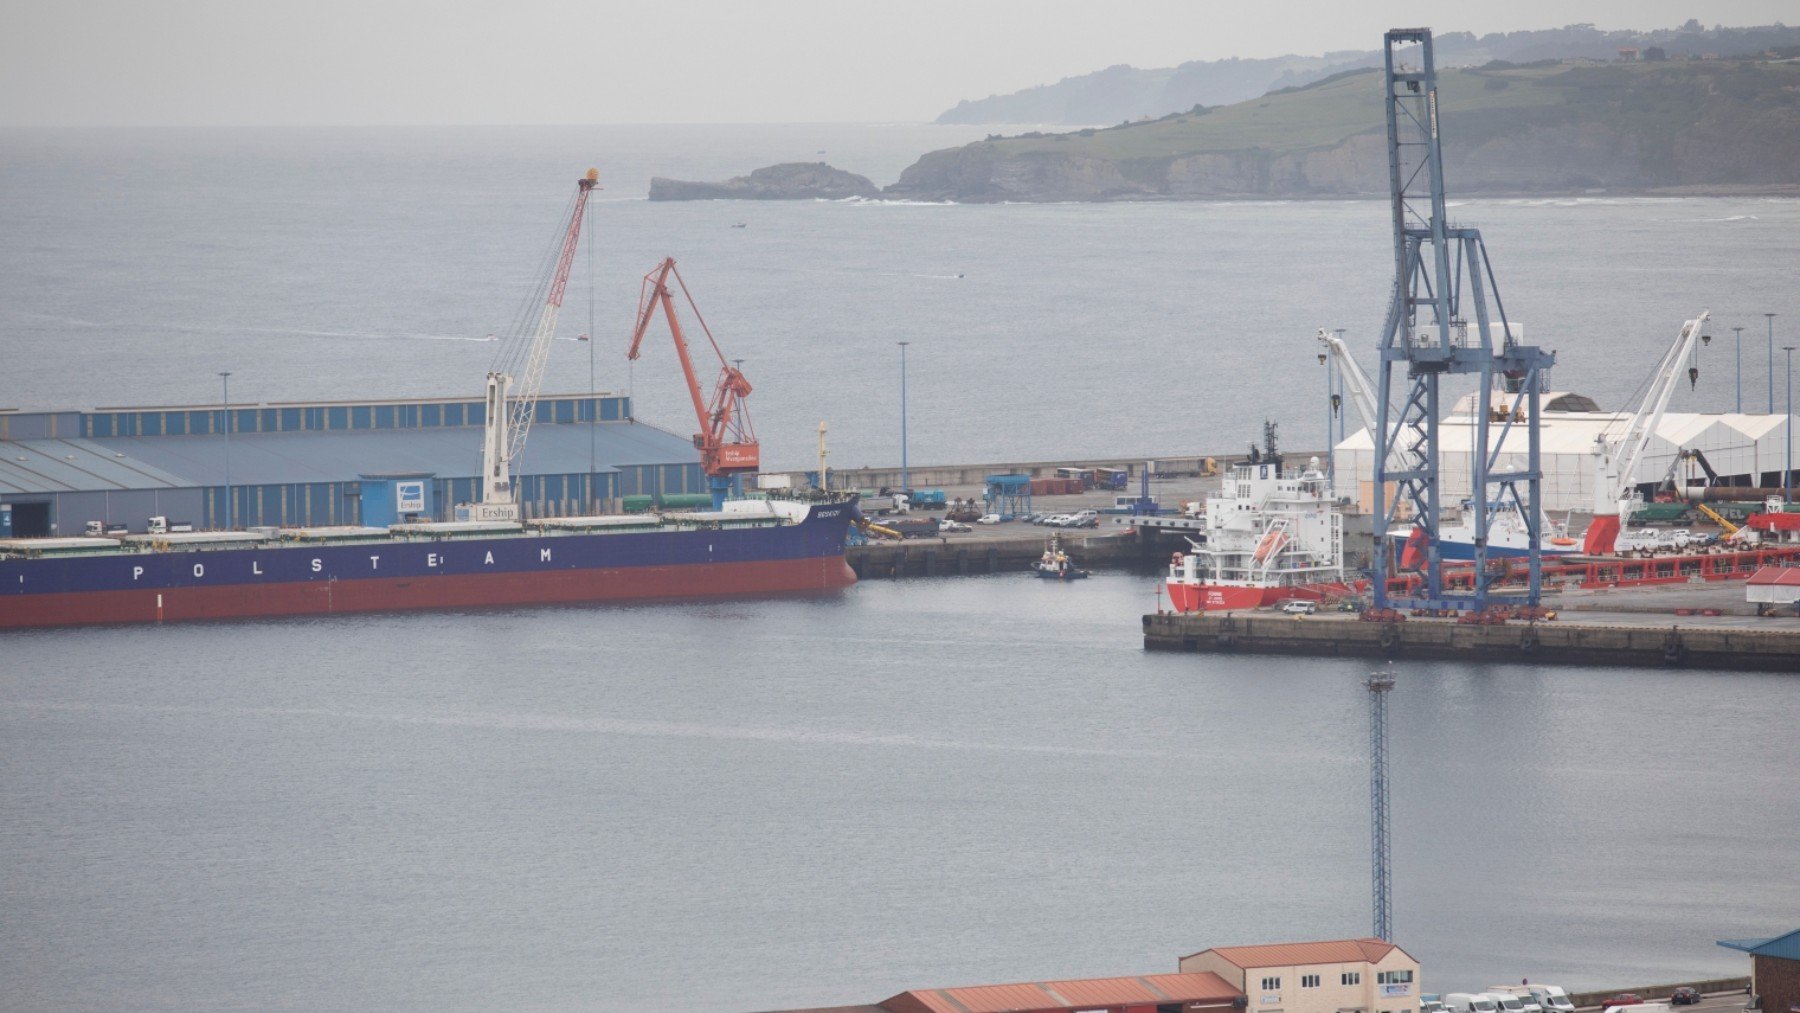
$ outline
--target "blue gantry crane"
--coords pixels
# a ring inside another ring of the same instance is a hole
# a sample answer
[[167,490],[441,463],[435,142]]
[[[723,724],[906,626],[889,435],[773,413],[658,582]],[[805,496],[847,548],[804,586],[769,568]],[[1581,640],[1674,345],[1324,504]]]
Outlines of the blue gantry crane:
[[[1539,600],[1541,527],[1540,398],[1542,380],[1555,355],[1515,340],[1523,332],[1507,320],[1479,229],[1448,224],[1440,133],[1440,117],[1430,29],[1390,29],[1385,35],[1385,106],[1392,201],[1395,283],[1382,339],[1374,464],[1374,507],[1378,545],[1373,596],[1377,607],[1479,610],[1486,608],[1497,573],[1488,566],[1487,531],[1495,508],[1509,502],[1527,522],[1530,539],[1528,604]],[[1469,511],[1474,527],[1474,582],[1468,589],[1447,589],[1439,545],[1444,520],[1439,424],[1441,415],[1440,382],[1447,375],[1469,375],[1478,381]],[[1420,575],[1415,591],[1395,596],[1386,588],[1391,569],[1388,532],[1410,520],[1412,528],[1397,566]],[[1516,423],[1525,430],[1527,450],[1525,470],[1500,471],[1495,464]],[[1524,411],[1494,412],[1492,394],[1499,385],[1523,402]]]

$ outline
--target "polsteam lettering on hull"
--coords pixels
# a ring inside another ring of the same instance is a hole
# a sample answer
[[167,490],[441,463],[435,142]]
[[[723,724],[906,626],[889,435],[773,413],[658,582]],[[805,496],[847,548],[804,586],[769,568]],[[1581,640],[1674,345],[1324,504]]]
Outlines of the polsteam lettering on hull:
[[853,505],[783,503],[766,518],[748,520],[741,514],[687,514],[649,520],[650,531],[489,534],[448,538],[445,526],[415,525],[425,536],[379,537],[347,544],[307,544],[293,539],[246,548],[187,550],[161,546],[69,556],[48,554],[0,559],[0,628],[10,628],[585,602],[629,601],[827,590],[855,583],[842,551]]

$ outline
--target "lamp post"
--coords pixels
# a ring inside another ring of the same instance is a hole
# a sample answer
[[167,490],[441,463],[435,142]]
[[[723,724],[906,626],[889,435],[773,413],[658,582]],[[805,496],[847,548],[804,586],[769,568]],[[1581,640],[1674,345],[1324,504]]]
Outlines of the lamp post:
[[1774,348],[1773,341],[1773,320],[1777,313],[1764,313],[1768,323],[1768,413],[1773,415],[1773,352]]
[[218,373],[222,380],[225,421],[224,465],[225,523],[226,531],[234,528],[230,471],[231,457],[231,434],[233,426],[229,395],[229,381],[230,371],[222,371]]
[[1792,354],[1796,346],[1783,346],[1786,364],[1786,411],[1785,430],[1786,442],[1783,479],[1783,498],[1786,503],[1792,503],[1793,449],[1793,425],[1794,419],[1792,393]]
[[1741,340],[1742,326],[1733,326],[1736,342],[1736,412],[1742,414],[1741,372]]
[[907,452],[907,373],[906,364],[907,354],[906,350],[910,342],[900,340],[899,344],[901,355],[901,422],[902,456],[900,480],[901,492],[905,492],[909,487]]

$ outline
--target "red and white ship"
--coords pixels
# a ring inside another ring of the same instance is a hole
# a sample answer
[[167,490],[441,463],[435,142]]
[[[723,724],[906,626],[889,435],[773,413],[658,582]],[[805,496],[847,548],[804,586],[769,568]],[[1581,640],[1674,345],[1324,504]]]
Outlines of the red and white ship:
[[1265,452],[1253,447],[1249,458],[1233,464],[1219,494],[1205,498],[1205,542],[1188,539],[1193,551],[1173,555],[1166,585],[1172,607],[1181,612],[1255,608],[1288,599],[1313,600],[1353,593],[1358,589],[1343,572],[1343,519],[1317,456],[1297,476],[1284,473],[1282,456],[1276,451],[1273,426],[1265,427]]

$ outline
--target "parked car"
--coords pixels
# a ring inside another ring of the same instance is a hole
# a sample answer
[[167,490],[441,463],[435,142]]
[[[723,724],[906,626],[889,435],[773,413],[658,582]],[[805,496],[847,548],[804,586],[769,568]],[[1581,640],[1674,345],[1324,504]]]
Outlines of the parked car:
[[1674,990],[1669,997],[1670,1005],[1682,1005],[1697,1004],[1702,1000],[1702,995],[1697,989],[1690,987],[1681,987]]
[[957,521],[950,520],[946,520],[940,523],[939,532],[968,532],[972,530],[969,524]]
[[1638,1005],[1644,1002],[1641,996],[1633,993],[1621,993],[1604,999],[1599,1005],[1603,1009],[1620,1006]]
[[1077,528],[1094,528],[1099,526],[1099,514],[1097,510],[1087,509],[1068,515],[1068,521],[1063,526]]

